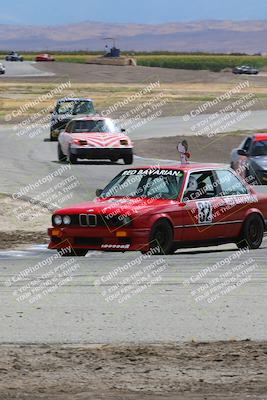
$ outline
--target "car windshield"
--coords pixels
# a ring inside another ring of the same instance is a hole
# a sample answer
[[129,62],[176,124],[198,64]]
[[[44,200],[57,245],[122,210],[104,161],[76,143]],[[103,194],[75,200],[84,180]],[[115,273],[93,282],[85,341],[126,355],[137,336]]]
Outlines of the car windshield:
[[264,140],[260,141],[255,141],[252,146],[251,152],[251,156],[260,156],[267,155],[267,140]]
[[121,131],[120,130],[115,124],[112,120],[79,120],[75,121],[72,121],[70,130],[72,131],[69,133],[83,133],[93,132],[114,133],[118,133]]
[[102,192],[100,198],[116,197],[139,198],[172,199],[177,199],[182,185],[184,173],[178,170],[156,169],[145,169],[143,170],[128,170],[124,171],[112,180]]
[[69,114],[73,115],[84,114],[86,115],[94,113],[94,109],[93,104],[91,101],[75,101],[72,100],[68,101],[60,102],[57,106],[56,110],[57,114]]

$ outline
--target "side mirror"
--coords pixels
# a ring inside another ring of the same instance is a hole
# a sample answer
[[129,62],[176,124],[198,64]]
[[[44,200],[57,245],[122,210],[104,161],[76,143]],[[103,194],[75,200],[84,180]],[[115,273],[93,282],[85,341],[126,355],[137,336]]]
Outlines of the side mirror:
[[96,189],[96,196],[99,197],[100,197],[101,193],[102,195],[103,189]]
[[248,152],[243,149],[238,149],[237,152],[238,155],[242,156],[246,156],[247,157],[248,156]]
[[126,132],[126,129],[122,128],[121,131],[122,132]]

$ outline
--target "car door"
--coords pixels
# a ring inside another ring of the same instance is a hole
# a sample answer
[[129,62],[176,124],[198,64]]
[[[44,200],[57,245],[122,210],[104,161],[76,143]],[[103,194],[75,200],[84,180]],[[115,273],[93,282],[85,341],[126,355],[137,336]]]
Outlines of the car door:
[[239,148],[235,149],[235,150],[232,155],[232,163],[231,165],[233,169],[239,173],[242,177],[246,177],[246,165],[248,160],[247,156],[240,155],[238,154],[238,150],[244,150],[248,155],[252,142],[252,137],[247,137],[241,144]]
[[218,202],[216,207],[217,217],[216,221],[221,230],[221,237],[229,238],[238,236],[240,232],[246,213],[253,203],[257,203],[257,197],[252,194],[249,189],[233,171],[226,169],[219,169],[215,171],[216,175],[217,188],[218,192]]
[[217,226],[213,223],[217,222],[217,218],[214,212],[215,206],[218,201],[218,194],[216,184],[216,176],[212,170],[201,170],[199,171],[194,171],[190,173],[184,192],[182,199],[184,204],[182,221],[183,223],[182,240],[188,242],[201,241],[205,241],[215,238],[217,231]]

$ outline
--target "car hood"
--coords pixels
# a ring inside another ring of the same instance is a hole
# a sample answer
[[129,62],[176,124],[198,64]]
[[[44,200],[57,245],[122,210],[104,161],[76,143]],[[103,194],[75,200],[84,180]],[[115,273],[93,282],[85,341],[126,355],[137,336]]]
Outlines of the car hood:
[[120,133],[122,132],[113,133],[103,132],[105,133],[93,132],[87,132],[89,133],[83,132],[85,133],[76,133],[71,135],[73,139],[83,140],[87,140],[90,144],[95,145],[102,144],[106,145],[111,144],[120,140],[128,140],[128,141],[130,145],[131,141],[127,135]]
[[82,213],[103,214],[107,215],[107,214],[116,212],[118,214],[122,214],[127,213],[127,215],[135,215],[138,213],[142,214],[147,211],[151,211],[151,209],[159,211],[158,210],[163,207],[166,212],[166,207],[175,205],[177,209],[177,204],[178,205],[176,200],[161,199],[145,198],[137,198],[129,199],[119,198],[111,197],[113,198],[101,199],[98,198],[93,201],[89,202],[80,203],[64,209],[57,210],[54,214],[78,214]]

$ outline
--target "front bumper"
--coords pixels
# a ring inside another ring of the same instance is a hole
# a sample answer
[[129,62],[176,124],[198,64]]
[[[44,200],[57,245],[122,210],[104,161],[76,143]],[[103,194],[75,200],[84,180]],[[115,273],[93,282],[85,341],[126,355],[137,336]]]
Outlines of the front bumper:
[[123,228],[110,230],[105,227],[101,228],[79,227],[75,228],[67,227],[63,228],[48,228],[48,234],[50,238],[49,249],[59,249],[66,248],[71,246],[74,249],[83,249],[105,251],[136,251],[143,250],[147,251],[149,248],[149,239],[150,229]]
[[133,154],[133,149],[131,148],[103,148],[81,147],[71,147],[71,153],[79,158],[84,159],[118,159]]

